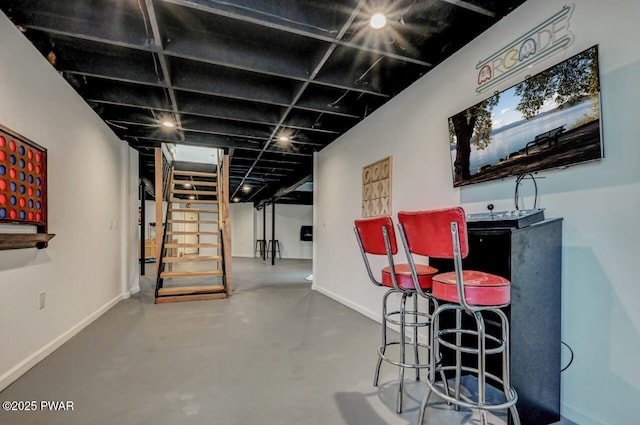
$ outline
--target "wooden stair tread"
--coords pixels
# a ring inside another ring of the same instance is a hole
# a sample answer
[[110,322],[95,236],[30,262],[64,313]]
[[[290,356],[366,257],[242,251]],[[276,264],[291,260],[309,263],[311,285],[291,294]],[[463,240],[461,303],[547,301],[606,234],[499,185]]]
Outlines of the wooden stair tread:
[[219,276],[222,276],[223,272],[219,269],[214,270],[210,270],[188,271],[163,271],[161,274],[161,278],[165,279],[166,278],[179,278],[183,277],[187,278],[194,277]]
[[186,189],[173,189],[171,194],[185,194],[200,195],[217,196],[217,191],[215,190],[206,190]]
[[198,209],[188,208],[173,208],[168,211],[173,212],[187,212],[206,213],[216,213],[219,211],[217,210]]
[[182,199],[172,198],[168,201],[174,203],[179,203],[200,204],[217,204],[220,202],[217,200],[207,200],[187,199]]
[[220,233],[217,231],[169,231],[169,230],[165,233],[168,235],[217,235]]
[[188,255],[180,257],[163,257],[163,262],[169,263],[186,262],[198,262],[217,261],[221,261],[222,257],[218,255],[214,256],[191,256]]
[[[223,242],[222,238],[223,226],[228,226],[222,207],[228,205],[223,196],[228,196],[229,185],[228,178],[228,162],[224,172],[215,165],[204,167],[199,171],[178,170],[172,169],[169,178],[169,186],[163,201],[168,204],[167,213],[162,224],[166,226],[163,230],[166,237],[162,241],[163,251],[159,263],[160,268],[157,282],[155,303],[160,303],[227,298],[231,293],[231,287],[225,271],[230,272],[230,263],[227,270],[224,263],[228,254],[227,239],[224,240],[224,255],[222,252]],[[196,253],[178,256],[178,248],[213,248],[207,255],[197,255],[198,249],[188,250]],[[178,242],[179,235],[211,235],[211,243],[204,238],[194,238],[196,243]],[[184,283],[191,286],[170,285],[161,289],[163,279],[167,282],[183,282],[175,278],[198,278]],[[195,214],[212,214],[199,217]],[[205,239],[204,243],[200,243],[198,239]],[[156,215],[161,213],[157,206]],[[187,226],[190,222],[196,226]],[[156,174],[156,182],[160,178]],[[180,267],[181,263],[188,267]],[[156,162],[159,156],[157,150]],[[179,213],[194,213],[181,215]]]
[[171,219],[167,221],[169,222],[167,223],[186,223],[205,224],[218,224],[221,222],[218,220],[175,220]]
[[173,184],[176,185],[184,185],[188,184],[193,186],[197,185],[198,186],[211,186],[215,187],[219,184],[217,182],[207,181],[201,181],[181,180],[173,180]]
[[174,175],[183,176],[189,176],[217,178],[217,173],[206,172],[194,171],[175,170],[173,171]]
[[158,296],[191,295],[196,294],[217,293],[224,292],[224,285],[199,285],[195,286],[174,287],[162,288],[158,289]]
[[166,243],[164,248],[180,248],[184,247],[186,248],[190,247],[195,248],[219,248],[221,244],[217,243]]
[[155,299],[155,304],[168,303],[174,302],[195,301],[221,299],[227,298],[227,293],[209,293],[207,294],[181,295],[175,296],[165,296],[159,297]]

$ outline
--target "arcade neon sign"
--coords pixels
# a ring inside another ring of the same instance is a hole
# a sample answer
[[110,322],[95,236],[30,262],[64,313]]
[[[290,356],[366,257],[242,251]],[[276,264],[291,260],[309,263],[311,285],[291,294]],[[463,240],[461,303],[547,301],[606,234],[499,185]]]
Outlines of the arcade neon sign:
[[569,47],[574,42],[574,36],[569,30],[569,22],[575,6],[571,4],[563,7],[560,11],[501,49],[476,65],[478,71],[476,92],[481,93],[495,86],[521,70],[534,64],[549,56]]

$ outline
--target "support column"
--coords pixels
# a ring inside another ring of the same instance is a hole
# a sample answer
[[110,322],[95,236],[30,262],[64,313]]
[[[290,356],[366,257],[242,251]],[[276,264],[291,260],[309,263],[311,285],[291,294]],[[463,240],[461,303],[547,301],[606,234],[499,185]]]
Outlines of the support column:
[[271,265],[275,265],[275,249],[276,251],[275,242],[275,198],[272,198],[272,222],[271,243]]
[[262,257],[263,261],[266,261],[266,251],[267,247],[266,234],[266,212],[267,206],[265,203],[263,206],[263,237],[262,239],[264,244],[261,251],[262,253]]
[[146,239],[145,230],[146,226],[145,225],[146,219],[145,215],[146,193],[144,183],[140,180],[139,187],[140,209],[140,261],[140,271],[141,277],[145,275],[145,237]]

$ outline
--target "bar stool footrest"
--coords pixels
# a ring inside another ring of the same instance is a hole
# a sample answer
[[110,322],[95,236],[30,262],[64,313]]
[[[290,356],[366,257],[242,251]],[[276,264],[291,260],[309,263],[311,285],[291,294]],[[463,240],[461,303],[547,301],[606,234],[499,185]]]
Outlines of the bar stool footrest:
[[[386,354],[385,352],[388,347],[393,346],[400,346],[400,341],[394,341],[392,342],[388,342],[385,346],[378,348],[378,354],[381,359],[386,362],[393,365],[405,368],[414,369],[427,369],[430,367],[430,363],[423,363],[419,364],[411,363],[403,363]],[[422,349],[427,350],[427,353],[425,353],[425,358],[429,359],[427,355],[430,348],[427,344],[422,343],[418,343],[417,346]],[[411,343],[404,343],[413,350],[414,345]]]
[[[443,329],[438,332],[437,340],[439,344],[452,350],[470,354],[478,354],[477,346],[473,347],[458,346],[454,342],[448,341],[445,337],[448,335],[455,335],[457,334],[478,337],[478,331],[467,329]],[[490,348],[485,348],[485,355],[500,354],[505,350],[506,346],[504,341],[492,335],[485,334],[485,340],[493,343],[497,346]]]
[[[437,383],[433,383],[427,379],[427,385],[430,391],[445,401],[455,406],[463,407],[471,409],[484,410],[488,411],[509,409],[517,403],[518,399],[518,395],[514,388],[509,388],[510,396],[506,401],[497,403],[486,402],[481,405],[470,397],[464,394],[462,394],[457,398],[447,394],[444,391]],[[453,379],[451,379],[447,386],[450,389],[454,387],[453,383]],[[494,389],[498,392],[503,393],[502,389]]]
[[[417,311],[405,311],[405,322],[404,324],[405,328],[425,327],[430,326],[431,322],[431,318],[429,314],[423,312]],[[401,312],[398,310],[395,311],[387,312],[386,317],[386,322],[394,325],[401,326],[401,321],[395,318],[400,316]],[[413,317],[414,321],[413,322],[407,319],[407,317]],[[415,321],[419,318],[424,319],[423,321]]]

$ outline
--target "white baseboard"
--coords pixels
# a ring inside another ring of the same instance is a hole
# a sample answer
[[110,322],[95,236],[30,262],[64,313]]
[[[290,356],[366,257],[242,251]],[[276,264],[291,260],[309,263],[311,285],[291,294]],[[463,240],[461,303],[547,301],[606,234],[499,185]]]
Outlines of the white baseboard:
[[[375,312],[351,301],[324,288],[316,286],[315,281],[311,288],[348,307],[354,310],[379,323],[382,323],[382,316],[381,312]],[[424,327],[419,330],[419,338],[425,341],[428,337],[428,333]],[[387,323],[388,328],[397,332],[399,332],[399,328],[398,326]],[[406,336],[409,341],[413,341],[413,336],[410,331]]]
[[127,299],[136,294],[140,292],[140,286],[135,286],[137,287],[131,288],[131,290],[127,292],[123,295],[123,299]]
[[584,425],[613,425],[613,423],[607,421],[596,417],[589,413],[582,410],[566,404],[562,402],[561,408],[561,412],[562,416],[577,424]]
[[125,293],[116,297],[91,314],[86,317],[77,324],[57,337],[40,349],[35,352],[0,376],[0,392],[4,389],[62,345],[110,309],[121,300],[127,298]]
[[382,321],[381,312],[375,312],[351,301],[324,288],[318,286],[314,283],[310,289],[317,291],[354,310],[375,321],[381,323]]

